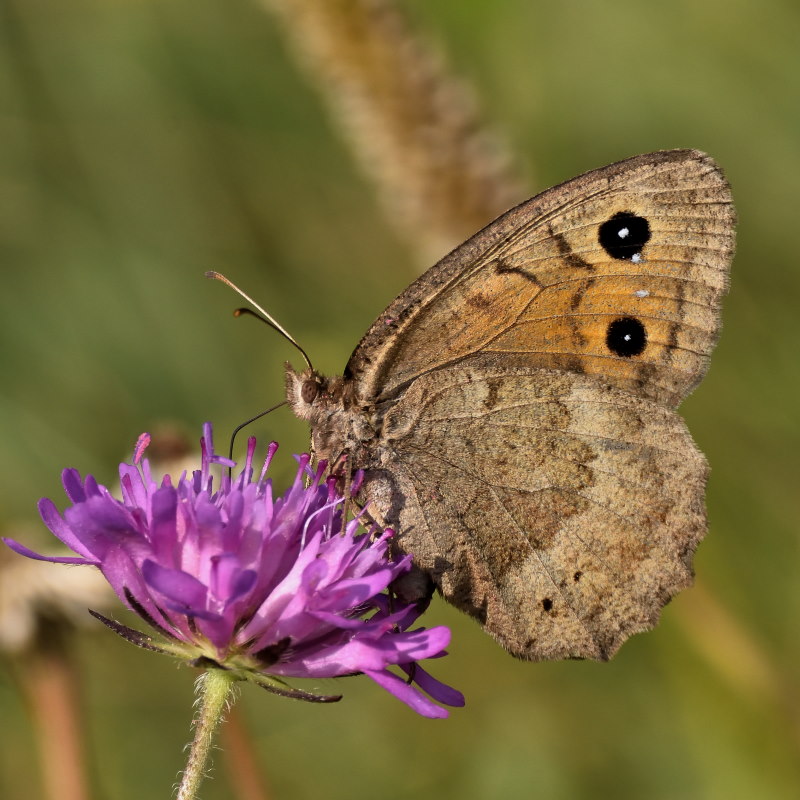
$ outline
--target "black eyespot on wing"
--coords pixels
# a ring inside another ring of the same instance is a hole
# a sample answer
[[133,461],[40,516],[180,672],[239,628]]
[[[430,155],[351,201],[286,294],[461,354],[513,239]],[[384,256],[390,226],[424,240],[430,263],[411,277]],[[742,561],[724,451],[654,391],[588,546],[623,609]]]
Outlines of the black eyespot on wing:
[[605,222],[601,224],[598,230],[598,240],[605,251],[613,258],[621,260],[637,260],[633,257],[638,255],[651,236],[649,223],[646,219],[628,211],[623,211],[615,214]]
[[546,613],[547,612],[551,611],[553,606],[553,601],[549,598],[544,598],[542,601],[542,607]]
[[632,317],[617,318],[609,324],[606,334],[606,345],[613,354],[623,357],[630,357],[642,354],[647,344],[647,333],[645,327],[641,321]]

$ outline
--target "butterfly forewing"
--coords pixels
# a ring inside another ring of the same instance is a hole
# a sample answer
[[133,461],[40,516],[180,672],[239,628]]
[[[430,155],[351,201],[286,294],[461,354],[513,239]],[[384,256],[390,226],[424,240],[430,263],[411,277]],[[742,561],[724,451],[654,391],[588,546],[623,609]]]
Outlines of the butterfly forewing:
[[[718,334],[720,299],[727,286],[727,272],[733,250],[733,210],[726,180],[708,157],[696,151],[669,151],[637,157],[587,174],[541,194],[505,214],[440,262],[408,289],[378,319],[351,358],[347,371],[365,397],[386,398],[419,375],[475,353],[494,354],[498,363],[567,370],[601,376],[606,382],[675,407],[702,377]],[[609,330],[618,319],[637,319],[641,328],[621,333],[619,342]]]

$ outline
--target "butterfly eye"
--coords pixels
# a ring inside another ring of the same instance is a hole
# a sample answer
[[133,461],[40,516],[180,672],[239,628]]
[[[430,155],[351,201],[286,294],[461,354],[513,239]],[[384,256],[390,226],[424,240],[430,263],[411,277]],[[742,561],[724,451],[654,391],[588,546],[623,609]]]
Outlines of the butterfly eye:
[[644,218],[636,215],[629,211],[623,211],[615,214],[600,226],[598,232],[598,237],[601,247],[614,259],[639,261],[637,257],[644,246],[649,240],[651,235],[648,221]]
[[315,400],[319,392],[319,383],[313,378],[304,379],[300,392],[302,401],[309,404]]
[[644,351],[647,343],[647,333],[644,325],[638,319],[630,317],[616,319],[610,323],[606,333],[606,345],[611,352],[618,356],[627,357],[638,355]]

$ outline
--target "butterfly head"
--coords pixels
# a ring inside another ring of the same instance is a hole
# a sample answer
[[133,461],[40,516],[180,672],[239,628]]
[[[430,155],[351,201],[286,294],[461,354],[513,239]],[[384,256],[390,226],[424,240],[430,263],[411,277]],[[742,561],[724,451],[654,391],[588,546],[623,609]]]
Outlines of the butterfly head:
[[286,399],[296,416],[307,421],[311,428],[314,451],[318,458],[334,461],[344,452],[351,452],[362,442],[373,437],[374,432],[356,403],[352,381],[342,377],[329,378],[321,375],[310,367],[298,373],[286,363]]
[[332,380],[322,376],[314,370],[309,368],[297,373],[287,362],[286,366],[286,398],[294,413],[302,419],[308,420],[313,425],[333,399],[331,386]]

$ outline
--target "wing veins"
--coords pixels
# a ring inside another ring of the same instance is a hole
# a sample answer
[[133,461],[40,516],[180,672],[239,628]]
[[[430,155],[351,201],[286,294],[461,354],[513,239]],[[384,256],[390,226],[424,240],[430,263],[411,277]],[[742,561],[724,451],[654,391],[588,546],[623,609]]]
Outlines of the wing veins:
[[[517,491],[530,495],[536,495],[546,491],[562,491],[579,497],[595,507],[603,509],[627,523],[635,530],[640,528],[633,519],[617,512],[607,506],[568,487],[552,486],[534,490],[514,487],[513,491]],[[491,490],[501,508],[509,514],[493,490],[499,488],[509,488],[496,486],[478,475],[454,463],[438,454],[414,445],[414,449],[446,464],[461,472]],[[610,576],[617,581],[615,585],[619,586],[620,572],[613,568],[579,536],[575,534],[585,549],[604,566]],[[527,547],[538,556],[538,552],[516,522],[515,523]],[[559,592],[557,585],[548,571],[548,576]],[[407,465],[407,461],[400,456],[402,462]],[[572,532],[567,531],[568,535]]]
[[[686,454],[677,451],[657,446],[645,445],[639,442],[624,440],[586,432],[572,431],[556,428],[531,425],[526,425],[519,423],[505,423],[488,420],[482,420],[483,424],[489,427],[504,428],[520,428],[525,430],[540,431],[547,433],[558,433],[566,436],[581,437],[608,442],[614,444],[627,445],[632,449],[645,449],[665,453],[676,456],[681,456]],[[452,417],[438,418],[428,417],[433,421],[446,422],[455,419],[476,419],[473,417]],[[510,406],[507,408],[525,407],[521,406]],[[487,413],[495,413],[495,409]]]
[[[542,355],[561,355],[574,356],[580,354],[570,351],[550,350],[546,351],[536,350],[512,350],[502,349],[486,350],[484,345],[480,351],[474,351],[465,355],[464,357],[474,355],[482,351],[490,353],[505,353],[521,355],[529,354]],[[611,356],[595,353],[582,353],[583,357],[607,359],[617,361],[623,361],[623,357]],[[670,368],[672,372],[681,373],[688,375],[694,374],[693,370],[682,369],[672,366]],[[685,352],[690,352],[707,358],[709,354],[699,351],[683,348]],[[557,371],[569,373],[569,369],[545,368],[541,369],[550,369]],[[638,363],[649,364],[658,362],[644,361],[635,362]],[[448,366],[457,360],[454,361],[442,366]],[[530,369],[536,369],[532,365]],[[658,384],[664,386],[664,384]]]
[[542,552],[533,547],[526,535],[524,530],[516,519],[505,506],[496,493],[495,487],[490,485],[489,490],[497,503],[508,519],[509,519],[535,556],[544,572],[555,590],[585,633],[590,640],[594,643],[594,637],[586,625],[579,612],[559,586],[544,559]]
[[[527,489],[523,487],[514,487],[513,491],[531,495],[538,495],[548,491],[560,491],[572,494],[599,508],[603,508],[635,528],[637,527],[632,517],[628,517],[615,511],[609,507],[592,498],[585,496],[575,489],[563,486],[549,486],[536,489]],[[484,478],[452,462],[437,454],[418,446],[411,444],[414,449],[453,467],[487,487],[494,488],[508,488],[491,483]],[[530,542],[526,540],[529,546],[534,549]]]
[[[597,311],[593,313],[585,313],[571,312],[564,314],[554,314],[545,316],[533,317],[522,320],[517,320],[511,325],[504,330],[509,332],[516,326],[556,319],[561,319],[567,317],[573,318],[586,317],[608,317],[615,318],[620,316],[620,312],[614,313]],[[645,314],[637,313],[636,317],[640,319],[651,320],[662,322],[672,323],[673,321],[651,314]],[[711,329],[702,327],[681,321],[681,328],[691,328],[703,332],[710,332]],[[678,346],[673,346],[673,349],[686,349]],[[649,336],[647,341],[654,341]]]
[[[452,467],[480,483],[490,491],[499,507],[513,523],[526,548],[535,555],[541,566],[544,574],[569,608],[589,637],[594,642],[594,638],[579,613],[561,590],[547,566],[543,561],[541,552],[534,547],[517,521],[505,506],[495,491],[498,487],[485,480],[480,476],[453,463],[439,454],[417,447],[415,449]],[[568,537],[575,536],[580,545],[602,565],[615,585],[619,588],[621,573],[609,564],[576,532],[562,530]],[[550,487],[537,491],[513,489],[529,494],[537,494],[543,491],[559,489],[573,493],[590,503],[614,513],[612,510],[583,495],[576,491],[562,487]],[[406,460],[401,457],[399,459],[414,476],[420,485],[426,484],[409,466]],[[497,577],[492,569],[490,560],[484,558],[484,562],[496,580]],[[424,516],[424,505],[418,501]],[[432,530],[427,517],[425,517],[429,530]],[[415,494],[419,497],[415,486]],[[619,515],[621,519],[628,519]]]

